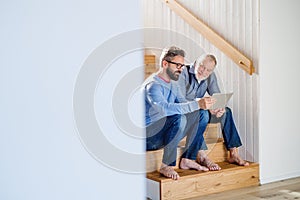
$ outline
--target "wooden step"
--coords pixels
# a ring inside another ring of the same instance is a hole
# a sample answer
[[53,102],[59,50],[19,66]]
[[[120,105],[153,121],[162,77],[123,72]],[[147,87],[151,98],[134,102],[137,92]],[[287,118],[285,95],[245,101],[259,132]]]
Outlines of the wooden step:
[[[210,159],[215,162],[219,162],[226,161],[227,159],[228,153],[223,143],[223,139],[219,138],[221,139],[208,139],[206,140],[208,149],[206,152]],[[146,154],[146,168],[147,172],[150,172],[158,170],[161,164],[162,160],[163,152],[163,148],[159,150],[151,151],[147,151]],[[177,160],[175,168],[178,168],[180,157],[180,156],[183,152],[184,146],[179,146],[177,149]]]
[[[220,124],[208,124],[208,125],[204,134],[205,140],[207,144],[208,150],[205,152],[208,154],[209,158],[215,162],[221,162],[226,160],[228,155],[227,151],[223,144],[223,139],[219,138],[221,133],[220,132]],[[163,153],[163,149],[152,151],[147,151],[146,156],[146,168],[147,172],[150,172],[158,170],[161,164]],[[178,169],[178,162],[181,154],[182,154],[184,146],[185,146],[185,137],[179,144],[178,148],[177,149],[177,159],[176,166]]]
[[186,199],[188,198],[197,197],[229,190],[259,185],[259,165],[256,163],[250,163],[250,166],[245,167],[239,166],[225,162],[219,162],[218,164],[221,166],[222,170],[218,171],[201,172],[194,170],[188,170],[176,169],[180,176],[179,180],[174,180],[166,178],[156,171],[155,172],[147,173],[147,197],[153,200],[159,199],[164,200]]

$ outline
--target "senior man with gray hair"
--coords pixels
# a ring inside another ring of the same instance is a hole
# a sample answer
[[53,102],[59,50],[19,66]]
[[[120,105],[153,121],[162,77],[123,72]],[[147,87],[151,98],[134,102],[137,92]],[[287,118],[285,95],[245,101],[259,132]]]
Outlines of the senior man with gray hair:
[[[210,54],[203,54],[193,63],[185,68],[181,74],[178,81],[179,86],[182,93],[186,99],[191,101],[199,98],[203,98],[207,91],[208,95],[213,95],[215,93],[220,93],[217,78],[214,70],[217,64],[217,61],[214,55]],[[231,110],[230,108],[226,107],[227,108],[210,109],[209,114],[210,122],[215,123],[220,122],[225,145],[227,149],[230,153],[228,160],[229,163],[234,163],[243,166],[247,166],[250,164],[244,160],[239,156],[238,149],[242,144],[237,130],[234,121]],[[204,150],[208,150],[204,140],[202,147],[198,153],[197,162],[202,165],[213,171],[222,169],[218,165],[210,160],[206,154]]]

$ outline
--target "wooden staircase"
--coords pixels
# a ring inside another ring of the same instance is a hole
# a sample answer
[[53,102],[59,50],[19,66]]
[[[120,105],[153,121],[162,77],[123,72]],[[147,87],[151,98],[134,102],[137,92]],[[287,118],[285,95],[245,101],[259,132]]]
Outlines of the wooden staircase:
[[[205,140],[208,147],[207,153],[210,159],[219,164],[222,170],[218,171],[201,172],[194,170],[183,170],[178,168],[178,162],[176,164],[177,169],[175,170],[180,174],[180,179],[176,181],[162,176],[158,171],[162,160],[163,150],[152,151],[148,151],[146,155],[147,177],[146,176],[147,184],[147,198],[154,200],[173,200],[194,198],[210,194],[246,187],[259,185],[259,165],[256,163],[252,163],[247,167],[243,167],[227,163],[228,153],[223,143],[220,124],[209,124],[204,134]],[[144,61],[145,67],[145,79],[158,70],[157,69],[155,63],[155,55],[145,55]],[[185,144],[185,139],[179,145],[177,151],[177,162]]]
[[[178,168],[178,163],[177,161],[176,170],[180,176],[179,180],[174,180],[164,177],[157,171],[160,166],[162,158],[163,150],[152,151],[148,151],[146,156],[147,176],[147,198],[150,199],[155,200],[159,199],[164,200],[188,199],[229,190],[252,186],[256,186],[259,185],[259,165],[256,163],[250,163],[250,166],[245,167],[239,166],[226,162],[228,154],[221,137],[220,124],[209,124],[204,134],[208,148],[207,153],[210,159],[219,164],[222,169],[223,170],[217,171],[202,172],[194,170],[183,170]],[[181,154],[185,141],[183,140],[178,147],[178,159]]]

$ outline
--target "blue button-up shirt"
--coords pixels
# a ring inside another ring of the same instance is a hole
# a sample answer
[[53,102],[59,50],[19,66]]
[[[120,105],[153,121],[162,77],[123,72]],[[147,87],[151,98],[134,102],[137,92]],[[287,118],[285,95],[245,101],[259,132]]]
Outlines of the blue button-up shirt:
[[205,95],[206,91],[209,95],[211,95],[215,93],[220,93],[220,91],[215,73],[213,71],[211,74],[207,79],[203,80],[199,83],[195,75],[195,69],[193,64],[191,64],[189,68],[187,67],[184,68],[179,78],[178,83],[181,91],[183,95],[188,100],[194,100],[197,98],[201,98]]

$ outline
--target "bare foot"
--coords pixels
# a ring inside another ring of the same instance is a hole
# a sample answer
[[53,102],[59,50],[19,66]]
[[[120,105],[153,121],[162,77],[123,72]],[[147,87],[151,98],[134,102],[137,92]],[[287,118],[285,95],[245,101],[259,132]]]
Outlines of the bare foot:
[[228,160],[229,163],[236,164],[242,166],[249,166],[249,163],[241,158],[238,153],[237,148],[234,148],[230,149],[230,158]]
[[180,179],[179,178],[179,177],[178,173],[174,170],[172,166],[168,166],[164,164],[162,164],[160,169],[159,172],[166,177],[171,178],[174,180]]
[[210,170],[206,167],[202,166],[193,160],[188,159],[186,158],[182,158],[180,162],[180,168],[183,169],[194,169],[200,171],[208,171]]
[[217,164],[213,162],[213,161],[209,159],[204,150],[200,150],[198,153],[196,161],[201,165],[206,167],[211,171],[217,171],[221,170],[221,167]]
[[203,158],[197,158],[197,162],[201,165],[206,167],[211,171],[217,171],[221,170],[221,167],[217,164],[215,163],[207,157]]
[[236,157],[230,157],[228,160],[228,162],[233,164],[237,164],[241,166],[249,166],[249,163],[246,161],[242,159],[238,156]]

